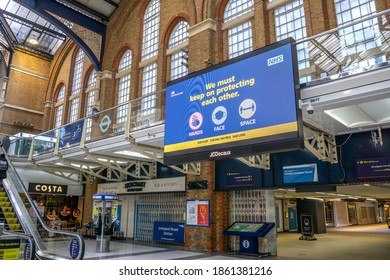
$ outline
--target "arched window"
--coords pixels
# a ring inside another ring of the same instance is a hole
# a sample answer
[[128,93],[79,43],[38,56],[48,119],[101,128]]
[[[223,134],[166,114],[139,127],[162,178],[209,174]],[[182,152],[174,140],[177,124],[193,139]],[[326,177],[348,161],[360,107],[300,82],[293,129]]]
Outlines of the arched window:
[[171,56],[171,80],[179,78],[188,74],[188,59],[184,59],[187,57],[188,35],[188,31],[189,25],[186,21],[180,21],[174,28],[169,39],[168,52]]
[[72,87],[70,99],[69,114],[69,122],[75,122],[78,118],[79,105],[81,86],[83,67],[84,56],[84,52],[80,49],[77,53],[74,64],[73,75]]
[[143,25],[143,33],[142,56],[142,61],[151,59],[150,63],[143,66],[142,77],[142,96],[148,96],[141,100],[141,115],[148,115],[154,113],[156,102],[156,96],[152,94],[156,92],[157,84],[157,62],[151,58],[157,58],[158,52],[159,35],[160,13],[160,4],[159,0],[151,0],[146,10],[145,11]]
[[[228,29],[228,49],[229,59],[233,58],[253,50],[252,29],[251,14],[253,13],[254,7],[253,0],[230,0],[227,5],[224,12],[224,24]],[[237,20],[231,23],[233,19],[237,19]],[[241,19],[239,20],[237,18]]]
[[[96,71],[94,68],[89,76],[87,83],[86,94],[86,109],[85,111],[86,117],[90,116],[92,111],[92,108],[95,102],[96,88]],[[89,140],[92,126],[92,119],[87,117],[86,122],[86,140]]]
[[[279,41],[291,37],[297,40],[307,37],[306,28],[304,9],[304,4],[303,0],[295,0],[275,9],[275,19],[276,37],[277,41]],[[297,44],[297,52],[298,66],[299,70],[308,69],[310,65],[308,50],[308,43]],[[309,76],[300,77],[300,83],[308,82],[308,81],[312,80],[311,75],[307,75]]]
[[152,0],[149,4],[144,14],[143,31],[142,57],[142,61],[146,60],[157,55],[158,51],[159,28],[160,18],[160,4],[159,0]]
[[132,58],[132,52],[128,49],[123,55],[120,60],[118,68],[118,72],[115,78],[119,79],[118,84],[118,90],[117,105],[118,103],[116,118],[117,132],[122,131],[124,126],[123,125],[126,120],[128,113],[128,104],[130,97],[131,68]]
[[54,128],[58,128],[62,125],[62,121],[64,106],[65,88],[65,87],[66,86],[62,85],[59,90],[57,96],[56,102],[55,105],[55,113]]

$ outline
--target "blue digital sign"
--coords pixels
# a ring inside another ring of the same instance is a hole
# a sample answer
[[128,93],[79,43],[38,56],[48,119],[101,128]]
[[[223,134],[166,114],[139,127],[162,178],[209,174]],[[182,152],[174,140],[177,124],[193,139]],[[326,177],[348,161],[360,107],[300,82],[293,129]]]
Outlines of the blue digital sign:
[[284,166],[283,169],[283,176],[284,182],[285,184],[292,183],[305,183],[318,182],[318,179],[317,164],[302,164],[304,165]]
[[303,148],[301,112],[297,109],[297,102],[299,98],[295,44],[291,38],[277,43],[211,67],[201,72],[191,74],[181,79],[169,83],[166,92],[166,110],[164,160],[165,164],[175,164],[194,161],[242,156],[274,151],[284,151]]

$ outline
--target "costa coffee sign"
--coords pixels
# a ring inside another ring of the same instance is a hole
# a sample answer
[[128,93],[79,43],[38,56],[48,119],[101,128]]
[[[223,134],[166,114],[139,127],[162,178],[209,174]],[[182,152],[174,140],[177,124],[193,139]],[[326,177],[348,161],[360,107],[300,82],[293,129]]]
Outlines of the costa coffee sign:
[[67,193],[67,185],[59,185],[49,184],[33,183],[29,183],[29,186],[28,191],[31,193],[51,194],[61,194],[66,195]]

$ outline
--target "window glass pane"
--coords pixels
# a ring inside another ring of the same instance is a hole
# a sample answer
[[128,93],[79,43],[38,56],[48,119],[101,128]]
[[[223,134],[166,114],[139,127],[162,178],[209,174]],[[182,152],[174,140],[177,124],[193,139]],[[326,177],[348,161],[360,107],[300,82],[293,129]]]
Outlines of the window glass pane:
[[[128,74],[123,76],[119,79],[118,88],[118,93],[117,104],[120,105],[117,109],[116,122],[117,124],[125,122],[127,118],[128,110],[128,104],[130,97],[130,90],[131,76],[132,75]],[[132,53],[130,50],[127,50],[122,57],[119,64],[118,71],[121,72],[131,69]]]
[[[340,41],[340,45],[344,48],[343,55],[352,55],[382,46],[381,45],[381,41],[377,40],[375,34],[379,33],[379,27],[376,19],[372,19],[343,29],[339,31]],[[375,0],[335,0],[337,20],[338,25],[343,25],[373,14],[376,13]],[[357,63],[353,63],[343,68],[343,71],[356,67],[368,66],[370,62],[367,60],[365,61],[361,61]]]
[[[188,74],[188,56],[186,52],[188,50],[181,50],[171,55],[171,80],[179,78]],[[171,34],[169,41],[169,49],[176,46],[187,41],[188,41],[188,30],[189,26],[187,22],[181,21],[176,25]]]
[[144,115],[150,114],[154,112],[154,110],[156,103],[155,95],[149,95],[151,94],[155,92],[156,92],[157,72],[157,65],[158,64],[154,63],[150,65],[143,68],[142,94],[143,96],[148,95],[148,96],[142,99],[141,104],[141,114]]
[[157,55],[158,49],[159,26],[160,20],[160,4],[159,0],[152,0],[149,4],[145,12],[144,19],[143,34],[142,57],[142,61],[146,60]]
[[[306,37],[306,27],[304,11],[303,0],[296,0],[275,9],[275,24],[277,39],[279,41],[289,37],[299,40]],[[298,69],[304,69],[310,67],[308,49],[306,44],[300,44],[297,54],[298,62]],[[305,77],[304,81],[308,81]]]
[[57,106],[56,109],[55,121],[54,128],[57,128],[61,126],[62,122],[63,109],[63,105],[59,105],[61,106]]
[[62,86],[59,91],[59,92],[57,96],[57,102],[62,101],[64,99],[65,93],[65,86]]
[[171,48],[182,43],[187,41],[188,39],[188,31],[189,25],[188,23],[184,21],[180,21],[175,27],[172,32],[169,40],[169,44],[168,47]]
[[229,58],[233,58],[253,50],[252,40],[252,26],[250,21],[242,24],[238,26],[232,28],[228,30],[229,53]]
[[225,9],[224,14],[224,22],[227,22],[237,17],[249,12],[253,10],[253,0],[233,0],[229,1]]
[[[73,78],[71,92],[71,96],[75,96],[80,95],[82,78],[83,67],[84,57],[84,52],[80,49],[77,53],[76,55],[73,72]],[[78,119],[79,97],[72,99],[70,106],[69,117],[69,122],[73,122],[77,120]]]
[[69,121],[70,123],[75,122],[78,118],[78,114],[79,100],[78,98],[71,100],[70,111],[70,117]]

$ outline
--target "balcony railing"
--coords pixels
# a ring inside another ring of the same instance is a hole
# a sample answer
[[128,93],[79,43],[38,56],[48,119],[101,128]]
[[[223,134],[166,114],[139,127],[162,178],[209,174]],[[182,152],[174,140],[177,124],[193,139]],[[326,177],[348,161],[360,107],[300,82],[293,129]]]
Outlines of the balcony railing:
[[77,146],[83,146],[91,142],[119,135],[123,135],[127,138],[133,132],[142,129],[158,125],[163,124],[165,120],[165,91],[160,91],[116,106],[102,111],[90,110],[85,118],[42,133],[34,136],[22,134],[10,137],[11,144],[8,150],[8,155],[14,157],[27,157],[31,160],[39,156],[47,154],[58,154],[65,149]]
[[[297,41],[299,75],[301,88],[312,86],[337,79],[386,67],[390,65],[390,9],[353,22],[311,37]],[[58,154],[62,150],[73,146],[84,145],[89,142],[123,134],[127,138],[133,131],[165,123],[165,91],[163,90],[116,106],[102,111],[90,110],[86,117],[75,122],[42,133],[33,137],[24,137],[16,136],[11,139],[11,147],[9,154],[15,156],[29,156],[31,160],[40,155],[51,153]]]
[[344,77],[361,73],[388,66],[390,65],[390,9],[379,13],[366,17],[314,36],[297,41],[299,72],[301,87],[311,86]]

